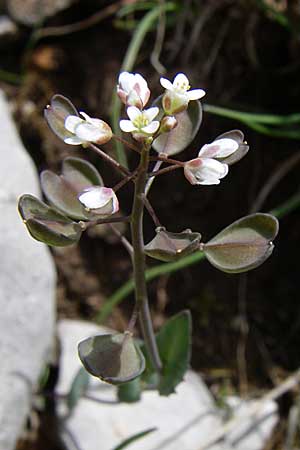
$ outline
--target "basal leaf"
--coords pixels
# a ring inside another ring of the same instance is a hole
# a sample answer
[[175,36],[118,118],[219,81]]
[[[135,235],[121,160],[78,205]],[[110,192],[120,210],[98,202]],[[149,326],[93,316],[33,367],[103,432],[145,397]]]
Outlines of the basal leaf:
[[139,401],[141,397],[141,382],[140,377],[138,377],[133,380],[129,382],[125,383],[122,384],[118,386],[118,398],[120,402],[133,403]]
[[128,447],[133,443],[138,440],[142,439],[142,438],[156,430],[156,428],[151,428],[144,431],[138,433],[126,439],[114,448],[113,450],[122,450]]
[[174,392],[176,387],[182,380],[186,372],[189,367],[191,354],[191,315],[188,310],[184,310],[167,321],[163,326],[157,335],[156,339],[160,355],[163,365],[160,382],[158,388],[160,394],[166,396]]
[[72,382],[67,398],[67,403],[69,410],[73,410],[82,396],[84,395],[88,387],[89,383],[90,376],[84,368],[80,368],[78,372],[76,374]]

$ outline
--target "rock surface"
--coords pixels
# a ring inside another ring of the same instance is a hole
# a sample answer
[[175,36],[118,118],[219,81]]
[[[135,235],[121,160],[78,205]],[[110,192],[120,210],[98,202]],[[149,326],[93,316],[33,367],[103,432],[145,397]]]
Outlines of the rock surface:
[[36,242],[30,237],[17,212],[17,199],[21,193],[39,194],[38,181],[34,166],[20,140],[3,93],[0,90],[0,152],[1,156],[0,173],[1,182],[0,189],[0,306],[0,399],[0,450],[12,450],[22,430],[26,416],[30,410],[32,392],[49,354],[49,350],[52,344],[54,329],[54,301],[56,278],[52,260],[46,247]]
[[[67,421],[63,440],[68,441],[68,436],[72,435],[82,450],[98,450],[101,441],[101,450],[111,450],[125,439],[137,433],[153,427],[158,429],[140,440],[130,445],[131,450],[200,450],[205,443],[221,429],[223,424],[220,412],[216,406],[210,393],[200,377],[195,373],[191,371],[186,374],[185,380],[177,388],[177,392],[169,397],[161,397],[155,392],[144,392],[141,401],[133,404],[100,404],[85,398],[80,399],[73,412]],[[57,387],[58,394],[68,394],[73,378],[81,366],[77,353],[78,342],[87,337],[108,332],[104,327],[100,328],[86,322],[69,320],[59,321],[58,332],[62,348],[60,377]],[[209,447],[212,450],[262,450],[277,421],[276,405],[271,402],[263,412],[264,420],[253,428],[243,421],[228,437],[225,442]],[[115,399],[115,388],[91,376],[91,382],[87,393],[103,400]],[[246,414],[248,402],[243,407],[239,408],[237,414]],[[239,407],[240,401],[235,401],[234,408]]]

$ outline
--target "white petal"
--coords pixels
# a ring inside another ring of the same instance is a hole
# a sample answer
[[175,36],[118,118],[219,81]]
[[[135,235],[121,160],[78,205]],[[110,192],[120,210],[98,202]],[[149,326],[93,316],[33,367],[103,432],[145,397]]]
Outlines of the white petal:
[[191,90],[187,92],[186,91],[186,96],[187,94],[189,100],[196,100],[200,99],[205,96],[206,92],[202,89],[193,89],[195,90]]
[[119,126],[120,124],[120,129],[124,132],[132,132],[138,129],[136,129],[136,128],[130,120],[121,120]]
[[239,147],[239,145],[235,140],[228,138],[223,138],[218,140],[214,141],[214,144],[217,144],[219,148],[218,152],[215,156],[215,158],[223,158],[229,156],[235,152]]
[[160,83],[164,88],[168,90],[172,90],[173,89],[173,85],[168,79],[161,77],[160,79]]
[[82,139],[81,139],[74,135],[75,136],[68,137],[64,139],[64,141],[66,144],[75,145],[81,145],[83,143]]
[[131,91],[134,84],[134,75],[128,72],[122,72],[119,77],[119,82],[120,88],[124,90],[128,93]]
[[80,113],[84,118],[87,122],[88,121],[91,119],[89,115],[86,113],[82,111],[80,111]]
[[146,80],[139,74],[135,74],[134,77],[135,75],[135,82],[140,86],[141,92],[143,92],[147,90],[148,89],[148,85]]
[[216,178],[209,178],[211,179],[207,179],[200,181],[198,181],[197,184],[202,185],[216,185],[220,184],[220,180]]
[[72,133],[76,132],[75,131],[75,128],[78,124],[84,122],[82,121],[84,120],[79,117],[74,115],[70,115],[66,117],[64,125],[67,130]]
[[193,184],[219,184],[218,181],[219,179],[224,177],[228,172],[228,166],[217,161],[213,159],[207,158],[198,158],[193,160],[186,164],[185,169],[185,174],[188,180]]
[[112,214],[113,214],[119,211],[119,202],[117,197],[114,192],[113,194],[113,198],[112,196],[113,203]]
[[94,186],[96,187],[91,187],[82,192],[78,197],[79,201],[88,209],[96,209],[101,208],[107,204],[112,198],[115,195],[113,190],[109,188]]
[[232,139],[227,138],[223,138],[215,141],[212,143],[204,145],[200,150],[198,157],[209,158],[223,158],[228,156],[235,152],[238,148],[239,146],[237,142]]
[[201,174],[201,178],[205,179],[214,178],[223,178],[228,172],[228,167],[227,165],[213,159],[209,158],[205,158],[201,160],[203,164],[199,170]]
[[228,173],[229,169],[229,166],[226,164],[222,163],[223,167],[223,174],[220,176],[218,177],[221,179],[225,177]]
[[156,116],[157,116],[159,112],[159,108],[157,107],[152,107],[143,111],[144,116],[146,116],[150,123]]
[[142,112],[136,107],[135,106],[131,106],[127,108],[127,114],[130,119],[132,122],[140,116],[141,116]]
[[141,127],[141,132],[142,131],[148,134],[152,134],[156,132],[158,129],[160,125],[160,122],[158,121],[153,121],[148,125],[142,128]]
[[93,124],[86,122],[84,122],[76,126],[75,131],[76,136],[81,139],[85,142],[95,142],[100,139],[103,135],[103,131],[97,127],[96,128]]
[[96,118],[92,118],[87,114],[86,113],[81,111],[80,114],[85,118],[86,122],[87,122],[99,128],[103,128],[103,125],[108,125],[103,120]]
[[178,85],[176,84],[183,85],[189,85],[189,81],[185,74],[181,73],[178,73],[174,79],[173,84],[173,86]]

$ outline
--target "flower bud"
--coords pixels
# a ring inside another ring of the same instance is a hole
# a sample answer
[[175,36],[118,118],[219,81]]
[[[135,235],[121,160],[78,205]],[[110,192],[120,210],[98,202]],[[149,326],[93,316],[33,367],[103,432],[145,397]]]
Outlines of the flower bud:
[[175,128],[177,125],[177,119],[173,116],[166,116],[162,119],[161,123],[159,132],[160,131],[162,133],[168,132]]
[[147,84],[146,80],[139,74],[135,74],[126,72],[122,72],[119,77],[119,83],[117,87],[117,93],[122,102],[127,106],[134,106],[140,109],[144,108],[148,101],[150,96],[150,91]]

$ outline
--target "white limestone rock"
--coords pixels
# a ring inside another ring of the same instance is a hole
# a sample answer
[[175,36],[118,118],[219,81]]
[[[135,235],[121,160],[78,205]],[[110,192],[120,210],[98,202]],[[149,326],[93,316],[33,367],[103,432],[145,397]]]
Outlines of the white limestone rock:
[[[137,433],[153,427],[158,429],[144,438],[130,445],[131,450],[201,450],[206,443],[222,429],[223,424],[220,413],[209,391],[201,379],[195,372],[189,371],[186,375],[185,380],[176,388],[176,393],[168,397],[159,396],[156,392],[144,392],[141,401],[133,404],[100,404],[85,398],[80,399],[73,412],[66,422],[66,428],[75,438],[82,450],[97,450],[101,441],[101,450],[110,450],[127,438]],[[90,336],[110,332],[106,328],[80,321],[63,320],[59,322],[58,332],[62,347],[60,376],[57,388],[59,394],[67,394],[69,390],[73,379],[81,366],[77,353],[77,345],[83,339]],[[261,426],[250,427],[242,421],[237,429],[225,441],[209,446],[210,450],[262,450],[267,439],[270,435],[277,419],[276,408],[272,409],[271,420],[264,421],[263,434]],[[102,382],[96,378],[92,377],[87,393],[101,399],[111,400],[116,398],[116,391],[114,387]],[[68,443],[68,433],[64,433],[63,437]]]
[[24,422],[31,406],[31,395],[36,386],[38,378],[47,360],[53,341],[55,311],[54,306],[56,280],[54,268],[50,254],[45,246],[35,241],[30,237],[17,212],[17,199],[23,193],[39,194],[37,175],[34,166],[20,140],[3,93],[0,90],[0,153],[1,157],[0,172],[0,286],[0,399],[0,450],[12,450],[23,429]]

